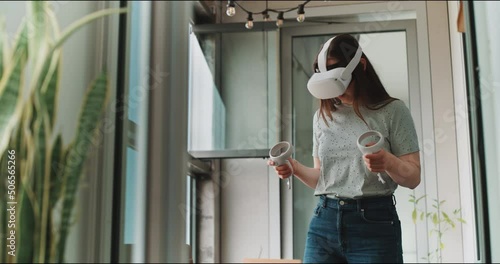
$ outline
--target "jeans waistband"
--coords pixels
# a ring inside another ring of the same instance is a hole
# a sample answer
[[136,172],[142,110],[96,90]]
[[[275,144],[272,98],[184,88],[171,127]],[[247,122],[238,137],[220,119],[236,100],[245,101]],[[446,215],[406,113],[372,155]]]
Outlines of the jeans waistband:
[[396,200],[394,195],[385,196],[369,197],[356,199],[344,198],[330,198],[325,195],[320,195],[320,204],[324,207],[337,208],[341,207],[346,209],[351,208],[355,209],[371,207],[392,205],[396,205]]

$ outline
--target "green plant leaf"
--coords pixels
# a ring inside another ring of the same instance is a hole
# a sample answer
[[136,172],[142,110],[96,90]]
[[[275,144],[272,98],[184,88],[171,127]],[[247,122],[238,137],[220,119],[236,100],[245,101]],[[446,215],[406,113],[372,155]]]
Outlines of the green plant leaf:
[[445,220],[450,220],[449,216],[444,212],[441,212]]
[[433,213],[432,217],[432,221],[434,225],[435,225],[439,224],[438,215],[435,213]]
[[48,31],[48,22],[45,14],[48,7],[48,1],[27,1],[27,9],[28,13],[27,20],[27,28],[30,33],[30,37],[29,48],[30,57],[35,61],[37,61],[39,57],[39,53],[44,51],[47,47]]
[[35,137],[35,152],[34,181],[37,201],[38,219],[38,226],[37,230],[40,234],[36,243],[35,254],[36,262],[43,263],[46,258],[47,241],[48,236],[47,231],[51,229],[48,227],[51,209],[49,205],[50,197],[50,166],[50,150],[52,149],[49,142],[49,127],[46,109],[42,107],[38,112],[34,133]]
[[418,202],[426,197],[426,195],[424,195],[420,197],[416,200],[416,203],[418,203]]
[[2,153],[8,141],[9,137],[7,128],[12,119],[22,95],[21,89],[23,81],[23,72],[27,58],[27,31],[24,23],[17,37],[17,39],[11,61],[4,70],[4,73],[0,81],[0,153]]
[[[0,209],[2,213],[0,215],[0,233],[8,236],[9,232],[7,229],[8,225],[7,220],[7,213],[3,213],[7,211],[7,186],[3,182],[0,186]],[[0,155],[0,171],[4,172],[8,172],[7,159],[7,151],[6,151]],[[9,245],[4,245],[2,240],[0,251],[0,263],[7,263],[7,246]]]
[[462,222],[460,223],[466,224],[466,221],[462,218],[457,218],[457,221]]
[[66,40],[68,38],[76,31],[80,28],[89,23],[93,21],[102,17],[107,16],[112,14],[125,13],[128,11],[128,8],[115,8],[113,9],[107,9],[98,11],[88,15],[80,19],[68,26],[66,30],[65,30],[61,33],[61,37],[55,41],[55,43],[52,48],[54,50],[59,48]]
[[444,221],[453,228],[455,228],[455,224],[451,219],[451,217],[450,219],[447,213],[446,215],[446,213],[442,211],[441,213],[442,213]]
[[412,219],[414,223],[416,223],[417,215],[417,211],[415,208],[412,213]]
[[17,237],[18,241],[17,250],[18,248],[17,257],[17,263],[34,263],[34,255],[36,235],[35,227],[36,223],[34,210],[32,202],[28,196],[27,190],[31,189],[25,184],[27,183],[22,183],[23,186],[20,189],[19,194],[20,200],[19,205],[19,213],[18,218],[19,222],[19,226],[17,231],[18,235]]
[[56,99],[58,93],[59,87],[58,83],[60,74],[61,54],[61,50],[57,50],[52,53],[48,54],[41,68],[37,81],[35,81],[33,90],[35,97],[35,104],[47,111],[48,115],[50,129],[52,129],[55,122],[55,111],[57,104]]
[[57,97],[59,89],[59,85],[60,67],[61,63],[60,58],[60,51],[54,53],[53,62],[52,64],[55,64],[52,74],[51,74],[47,84],[42,86],[42,95],[47,109],[48,115],[50,118],[49,122],[52,129],[55,123],[57,103]]
[[5,29],[5,18],[2,16],[0,16],[0,80],[1,80],[3,75],[4,69],[4,58],[5,60],[7,56],[6,54],[7,46],[6,48],[7,36]]
[[420,216],[420,220],[423,221],[424,220],[424,216],[425,216],[424,212],[421,212]]
[[61,185],[63,184],[62,177],[62,173],[64,166],[63,161],[65,156],[63,153],[62,142],[62,138],[60,134],[59,134],[56,139],[53,146],[50,167],[51,165],[50,178],[50,195],[49,208],[53,209],[57,201],[60,197]]
[[78,124],[77,134],[72,147],[68,151],[68,155],[65,164],[63,177],[65,181],[65,188],[63,196],[63,204],[60,229],[60,236],[58,244],[56,262],[64,262],[63,258],[65,250],[65,245],[70,223],[72,210],[78,185],[84,162],[86,158],[91,139],[98,124],[98,120],[104,108],[108,93],[107,84],[107,76],[103,73],[96,79],[89,89],[84,101]]

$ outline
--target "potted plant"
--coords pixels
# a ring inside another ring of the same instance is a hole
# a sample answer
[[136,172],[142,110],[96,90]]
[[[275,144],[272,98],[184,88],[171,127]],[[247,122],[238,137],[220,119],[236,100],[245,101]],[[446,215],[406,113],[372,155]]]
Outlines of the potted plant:
[[[80,113],[76,135],[69,145],[63,146],[61,136],[54,128],[57,111],[58,94],[60,89],[61,59],[61,49],[66,40],[76,31],[94,20],[112,14],[125,13],[126,9],[105,9],[86,16],[70,25],[67,29],[60,32],[57,20],[47,1],[29,1],[28,6],[28,14],[21,24],[11,49],[8,48],[7,37],[4,27],[0,24],[0,174],[3,180],[0,186],[0,232],[3,236],[0,243],[0,262],[64,262],[65,247],[80,177],[87,156],[90,140],[96,129],[108,99],[109,90],[106,72],[101,73],[88,87]],[[25,75],[31,79],[25,83]]]
[[443,210],[442,205],[447,201],[441,200],[433,199],[432,209],[426,210],[419,208],[419,202],[426,200],[426,195],[417,198],[414,194],[410,194],[409,202],[414,205],[414,209],[412,212],[412,219],[415,225],[418,220],[423,221],[430,221],[431,225],[430,225],[429,237],[435,236],[437,244],[436,248],[427,252],[427,257],[422,259],[430,263],[442,263],[441,252],[445,249],[445,245],[443,242],[443,236],[449,231],[455,228],[458,223],[466,223],[460,214],[461,209],[455,209],[450,213]]

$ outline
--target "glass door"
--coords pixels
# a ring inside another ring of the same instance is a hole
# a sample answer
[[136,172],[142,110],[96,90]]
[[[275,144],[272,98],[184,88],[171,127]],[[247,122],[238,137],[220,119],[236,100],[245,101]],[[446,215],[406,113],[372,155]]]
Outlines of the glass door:
[[[293,123],[282,132],[283,140],[291,140],[296,148],[295,158],[306,166],[313,167],[312,146],[312,119],[319,106],[319,101],[310,95],[306,87],[307,81],[313,73],[312,64],[322,44],[332,36],[342,33],[349,33],[357,38],[365,53],[372,63],[386,89],[390,95],[403,101],[410,109],[414,115],[415,123],[419,122],[420,103],[418,91],[418,73],[417,68],[415,26],[413,21],[398,21],[389,23],[380,31],[365,31],[361,29],[374,28],[365,26],[368,23],[346,24],[331,26],[324,26],[289,28],[283,29],[281,41],[282,45],[283,84],[282,110],[284,114],[291,114],[293,118]],[[283,241],[284,252],[293,250],[293,258],[303,259],[303,255],[308,226],[318,198],[314,196],[314,191],[303,184],[295,177],[292,194],[283,193],[284,207],[288,208],[287,215],[281,218],[287,222],[282,224],[292,239]],[[407,202],[410,194],[414,194],[413,190],[400,187],[395,194],[397,201],[398,212],[402,221],[404,257],[405,262],[417,262],[416,243],[416,227],[412,220],[413,205]],[[285,241],[294,241],[287,245]]]

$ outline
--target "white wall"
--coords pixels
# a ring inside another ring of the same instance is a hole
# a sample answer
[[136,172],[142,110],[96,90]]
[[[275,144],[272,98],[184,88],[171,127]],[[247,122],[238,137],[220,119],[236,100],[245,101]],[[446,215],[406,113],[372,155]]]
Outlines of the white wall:
[[[430,50],[430,55],[432,87],[432,93],[434,116],[434,124],[436,160],[436,182],[438,191],[435,199],[447,201],[443,205],[442,209],[449,214],[455,209],[461,208],[460,198],[457,149],[457,143],[455,123],[455,119],[450,119],[445,115],[450,111],[454,111],[453,88],[451,60],[451,53],[446,2],[427,2],[428,22]],[[442,255],[443,261],[459,262],[463,262],[463,254],[457,254],[452,250],[447,249],[462,248],[462,241],[461,226],[458,228],[444,233],[443,240],[446,250],[442,250]],[[441,231],[444,231],[445,226],[441,224]]]
[[444,113],[447,119],[455,119],[455,123],[457,142],[458,170],[460,177],[460,185],[461,209],[462,217],[469,222],[462,226],[463,246],[464,262],[472,263],[476,261],[477,254],[477,248],[471,245],[470,241],[475,241],[476,233],[476,229],[474,221],[474,210],[475,200],[470,198],[473,197],[473,187],[470,142],[468,108],[468,103],[465,76],[465,61],[464,44],[462,43],[463,33],[458,32],[457,19],[456,15],[459,13],[459,1],[448,1],[449,25],[451,49],[454,101],[455,108]]

